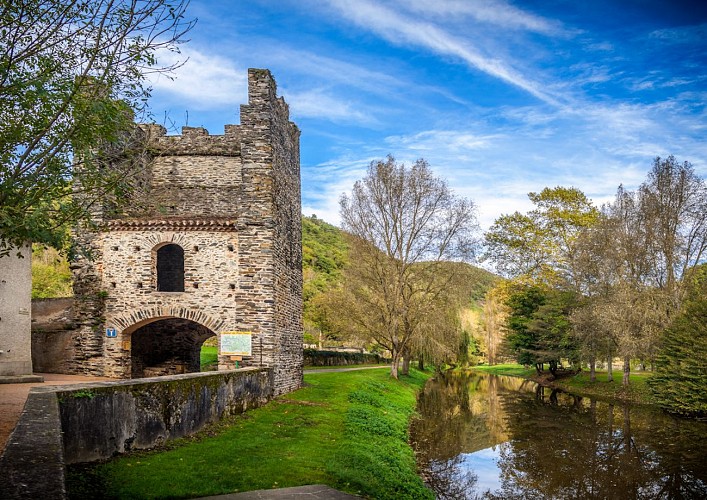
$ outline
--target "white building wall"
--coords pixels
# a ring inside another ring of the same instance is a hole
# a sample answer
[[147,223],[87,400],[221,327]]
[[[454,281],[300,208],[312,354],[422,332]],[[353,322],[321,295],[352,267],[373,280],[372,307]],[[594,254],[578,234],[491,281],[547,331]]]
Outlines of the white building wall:
[[31,342],[31,248],[29,243],[19,250],[22,258],[18,257],[18,250],[14,248],[8,256],[0,257],[0,376],[32,375]]

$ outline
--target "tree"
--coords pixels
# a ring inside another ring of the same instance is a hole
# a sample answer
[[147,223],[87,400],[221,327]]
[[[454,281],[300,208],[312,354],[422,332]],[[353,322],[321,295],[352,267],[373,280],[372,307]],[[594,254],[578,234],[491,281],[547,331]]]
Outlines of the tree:
[[650,243],[655,285],[667,291],[679,303],[683,293],[682,286],[683,280],[703,259],[707,251],[707,187],[702,179],[697,175],[689,162],[679,163],[672,155],[665,159],[656,158],[646,180],[639,189],[638,193],[642,215],[646,222],[647,239]]
[[470,258],[474,248],[475,209],[472,201],[454,196],[443,180],[435,177],[427,162],[420,158],[409,168],[389,156],[383,161],[373,161],[369,166],[366,176],[355,183],[351,195],[343,195],[340,202],[343,227],[355,237],[350,247],[351,265],[347,272],[346,284],[356,304],[351,313],[351,320],[377,344],[391,352],[391,376],[397,379],[399,362],[404,354],[409,354],[415,337],[426,335],[423,326],[439,308],[431,307],[446,288],[445,270],[441,263],[446,260]]
[[[599,222],[586,230],[577,240],[574,265],[582,293],[589,299],[585,303],[594,310],[590,313],[575,316],[575,326],[586,326],[576,330],[593,338],[598,331],[608,339],[607,346],[615,345],[624,362],[623,384],[628,385],[631,358],[654,359],[660,334],[680,309],[684,294],[684,288],[695,265],[703,259],[707,248],[707,188],[688,162],[680,164],[671,156],[666,159],[656,158],[645,182],[635,191],[627,191],[620,185],[614,202],[604,207]],[[588,327],[587,316],[593,317],[598,324]],[[610,348],[606,351],[610,363],[614,352]]]
[[492,260],[500,272],[507,277],[519,278],[527,281],[557,285],[571,284],[575,280],[571,266],[574,241],[584,228],[592,226],[597,220],[599,213],[590,200],[577,188],[556,187],[543,189],[540,193],[529,193],[529,198],[537,208],[526,214],[516,213],[499,217],[485,236],[486,249],[485,258]]
[[[159,66],[156,58],[157,50],[174,50],[194,23],[183,19],[188,0],[18,0],[3,2],[0,8],[0,255],[7,255],[11,248],[30,241],[61,247],[67,234],[63,227],[66,223],[90,219],[91,206],[104,198],[122,199],[132,186],[132,174],[139,163],[130,159],[141,135],[133,122],[134,114],[144,111],[150,92],[145,80],[151,72],[167,72],[174,67]],[[123,168],[107,169],[98,152],[118,157]]]
[[669,328],[664,331],[656,365],[657,373],[650,381],[651,388],[660,405],[672,412],[702,416],[707,414],[707,268],[703,265],[696,268],[692,278],[688,284],[687,291],[688,296],[683,310],[673,321]]
[[569,312],[574,303],[575,297],[572,292],[541,288],[537,286],[519,286],[512,292],[507,301],[510,312],[507,319],[507,333],[506,341],[511,351],[515,354],[517,362],[524,365],[534,365],[539,375],[545,363],[549,364],[550,371],[554,377],[562,359],[567,359],[572,362],[577,362],[577,345],[571,333]]

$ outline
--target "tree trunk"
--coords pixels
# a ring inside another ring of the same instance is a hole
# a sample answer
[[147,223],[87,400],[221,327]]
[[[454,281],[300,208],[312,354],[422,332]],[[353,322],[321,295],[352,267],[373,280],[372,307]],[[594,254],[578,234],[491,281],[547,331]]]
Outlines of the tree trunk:
[[630,374],[630,357],[626,356],[625,358],[624,356],[623,373],[623,377],[622,384],[624,387],[628,387],[630,382],[629,376]]
[[590,382],[596,382],[596,358],[593,356],[591,356],[589,361],[590,367]]
[[421,353],[418,358],[418,368],[420,371],[424,371],[425,367],[424,362],[424,357]]
[[410,365],[411,357],[409,354],[405,354],[404,356],[403,354],[402,372],[401,370],[402,375],[409,375],[409,369]]
[[398,375],[398,367],[400,359],[399,353],[395,352],[392,352],[391,372],[390,373],[391,377],[397,380],[399,378]]
[[613,359],[611,354],[609,354],[607,360],[607,376],[608,382],[613,382]]

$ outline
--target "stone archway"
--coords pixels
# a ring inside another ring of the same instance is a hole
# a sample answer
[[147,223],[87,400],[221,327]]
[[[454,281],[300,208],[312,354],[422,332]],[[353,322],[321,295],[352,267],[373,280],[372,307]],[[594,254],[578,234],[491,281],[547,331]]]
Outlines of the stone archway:
[[200,355],[201,347],[205,340],[217,334],[207,327],[191,320],[171,317],[173,318],[160,318],[137,327],[131,334],[131,378],[137,378],[186,373],[200,372]]

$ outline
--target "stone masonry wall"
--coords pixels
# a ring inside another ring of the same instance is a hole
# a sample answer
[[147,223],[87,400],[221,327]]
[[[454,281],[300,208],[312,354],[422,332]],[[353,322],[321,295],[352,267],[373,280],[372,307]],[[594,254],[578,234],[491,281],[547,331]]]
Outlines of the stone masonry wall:
[[[301,218],[299,156],[299,129],[289,121],[288,105],[276,95],[276,85],[269,71],[249,69],[249,75],[249,104],[241,106],[241,125],[226,125],[224,135],[211,137],[205,129],[185,127],[181,136],[166,136],[164,128],[156,125],[142,125],[151,159],[142,177],[147,180],[146,199],[127,208],[121,216],[96,206],[95,219],[102,231],[79,231],[76,236],[81,247],[89,251],[74,263],[77,331],[73,336],[75,359],[69,362],[69,371],[125,378],[131,376],[132,334],[144,325],[157,320],[176,318],[196,322],[216,334],[228,331],[252,332],[252,356],[238,360],[241,366],[272,366],[276,395],[300,387],[302,379],[302,329]],[[161,245],[176,243],[184,250],[184,292],[160,292],[156,290],[156,251]],[[236,361],[229,356],[219,355],[219,369],[236,368]],[[116,328],[117,337],[106,337],[106,328]]]
[[302,381],[302,333],[301,216],[299,158],[299,129],[289,121],[289,110],[284,100],[277,98],[275,82],[267,71],[250,69],[249,74],[249,104],[241,107],[243,179],[243,210],[239,223],[241,234],[241,283],[238,299],[246,308],[239,324],[243,329],[257,331],[258,351],[264,363],[274,368],[275,386],[276,393],[288,392],[299,387]]

